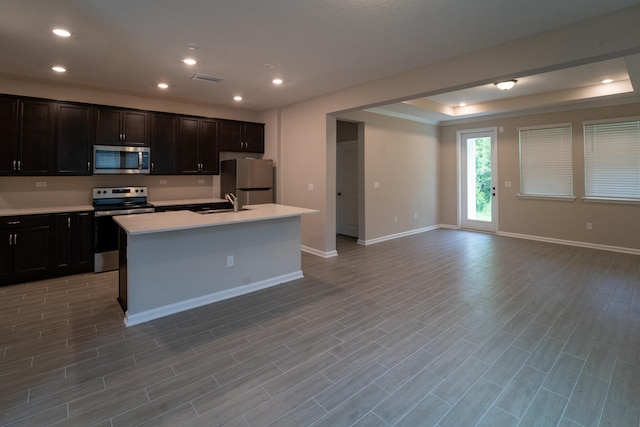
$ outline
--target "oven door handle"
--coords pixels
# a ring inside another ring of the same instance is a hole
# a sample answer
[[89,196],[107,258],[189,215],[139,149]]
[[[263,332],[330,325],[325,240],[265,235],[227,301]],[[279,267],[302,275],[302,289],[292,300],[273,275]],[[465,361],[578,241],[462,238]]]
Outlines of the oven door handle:
[[139,208],[124,210],[121,209],[117,210],[95,211],[94,216],[97,217],[113,216],[120,215],[138,214],[145,213],[152,213],[156,210],[152,207],[148,208]]

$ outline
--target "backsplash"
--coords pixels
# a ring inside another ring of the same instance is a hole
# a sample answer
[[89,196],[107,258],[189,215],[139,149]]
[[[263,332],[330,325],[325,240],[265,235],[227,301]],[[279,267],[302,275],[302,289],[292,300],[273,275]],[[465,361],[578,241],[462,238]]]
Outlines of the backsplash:
[[14,209],[82,205],[90,205],[92,201],[92,187],[148,186],[148,196],[150,201],[182,199],[220,198],[220,180],[218,175],[199,175],[177,176],[141,175],[134,176],[124,175],[97,175],[95,176],[81,176],[1,177],[0,182],[0,209]]

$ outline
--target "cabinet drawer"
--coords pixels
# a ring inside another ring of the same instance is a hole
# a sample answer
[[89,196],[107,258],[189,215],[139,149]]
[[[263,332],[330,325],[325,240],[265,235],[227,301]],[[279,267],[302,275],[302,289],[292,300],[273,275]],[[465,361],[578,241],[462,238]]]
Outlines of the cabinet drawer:
[[1,217],[0,222],[0,228],[15,228],[34,227],[45,226],[50,225],[50,216],[47,214],[40,214],[36,215],[27,215],[13,216]]

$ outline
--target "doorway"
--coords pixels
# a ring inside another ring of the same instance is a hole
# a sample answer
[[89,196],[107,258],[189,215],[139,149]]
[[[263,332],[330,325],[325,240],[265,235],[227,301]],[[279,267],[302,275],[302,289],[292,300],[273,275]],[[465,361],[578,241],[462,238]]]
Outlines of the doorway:
[[497,199],[496,195],[497,167],[496,129],[483,129],[482,130],[462,131],[458,133],[458,138],[460,150],[460,195],[459,199],[461,227],[466,229],[489,232],[495,232],[497,228]]
[[362,123],[343,120],[337,120],[336,125],[336,224],[336,234],[357,239],[361,236],[363,224],[363,207],[361,194],[362,152]]
[[336,162],[336,170],[337,174],[336,181],[337,196],[336,201],[336,234],[358,238],[358,218],[359,214],[358,205],[358,141],[346,141],[337,143]]

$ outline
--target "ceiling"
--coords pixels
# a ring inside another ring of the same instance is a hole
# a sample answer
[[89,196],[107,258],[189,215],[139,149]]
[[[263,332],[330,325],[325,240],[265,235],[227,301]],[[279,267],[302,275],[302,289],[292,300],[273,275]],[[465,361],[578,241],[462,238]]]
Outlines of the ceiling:
[[[420,67],[425,65],[639,4],[639,0],[538,0],[534,2],[527,0],[320,0],[307,2],[298,0],[1,0],[0,39],[1,74],[8,78],[50,82],[138,95],[259,111],[279,107]],[[621,94],[633,94],[631,85],[639,67],[636,60],[617,59],[581,67],[570,72],[559,71],[533,76],[519,76],[516,88],[504,93],[489,85],[376,108],[377,112],[424,121],[437,122],[499,112],[507,105],[530,105],[535,96],[541,104],[570,100],[585,99],[586,88],[603,93],[614,88]],[[195,72],[223,79],[217,84],[191,80]],[[62,26],[72,32],[70,39],[55,37],[50,30]],[[615,80],[608,90],[594,88],[605,74]],[[55,65],[65,66],[67,73],[56,73],[50,70]],[[199,62],[191,67],[181,61],[191,56]],[[278,76],[285,82],[277,86],[270,82]],[[170,87],[163,90],[156,87],[161,81]],[[244,97],[240,102],[231,100],[236,94]],[[467,107],[456,107],[461,100],[467,102]]]

